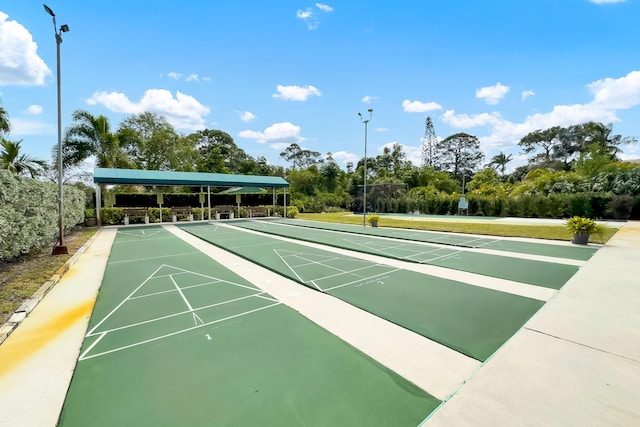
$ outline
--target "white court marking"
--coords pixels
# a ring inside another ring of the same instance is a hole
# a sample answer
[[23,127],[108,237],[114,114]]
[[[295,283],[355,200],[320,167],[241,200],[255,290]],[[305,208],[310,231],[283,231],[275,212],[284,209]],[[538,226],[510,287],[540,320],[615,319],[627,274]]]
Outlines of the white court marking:
[[[169,265],[163,264],[157,268],[138,286],[103,318],[86,334],[84,338],[97,337],[91,344],[80,356],[78,360],[80,361],[89,359],[134,347],[210,325],[256,312],[268,308],[282,304],[275,299],[267,296],[265,292],[258,288],[237,283],[215,277]],[[98,330],[111,317],[127,302],[171,292],[175,293],[186,306],[186,310],[181,311],[103,330]],[[193,318],[194,326],[153,337],[97,353],[91,353],[95,346],[111,333],[149,324],[163,320],[183,316],[189,314]],[[252,291],[255,293],[195,308],[184,293],[184,290],[198,287],[215,285],[222,283]],[[203,310],[244,300],[250,298],[259,298],[271,302],[272,304],[211,321],[207,322],[197,313]],[[135,295],[152,280],[160,278],[169,278],[175,288],[141,295]],[[207,280],[203,283],[193,284],[183,287],[179,286],[180,276],[194,275]],[[206,334],[207,339],[211,340],[210,335]]]
[[158,234],[163,233],[164,230],[160,229],[150,232],[146,232],[143,230],[118,230],[118,234],[123,235],[134,237],[139,239],[142,238],[147,238],[152,237]]
[[[387,245],[381,244],[381,241],[363,241],[365,242],[352,241],[345,239],[348,243],[368,249],[372,249],[376,252],[386,256],[395,257],[402,259],[406,259],[423,263],[427,263],[442,259],[452,257],[464,252],[461,250],[441,248],[434,248],[430,250],[420,250],[420,245],[416,245],[412,243],[400,243],[392,245]],[[409,253],[410,255],[401,256],[392,253],[393,250],[401,250]],[[441,252],[443,251],[449,252],[444,254],[425,258],[424,256]],[[413,259],[419,257],[419,259]]]
[[[324,292],[375,278],[381,275],[387,274],[401,270],[384,264],[375,263],[368,261],[360,261],[367,264],[361,267],[356,267],[348,269],[339,268],[329,263],[332,261],[346,261],[352,264],[356,262],[352,257],[335,256],[331,257],[307,253],[273,249],[274,251],[291,272],[303,283],[312,285],[319,290]],[[298,269],[315,265],[325,269],[330,273],[326,272],[323,276],[311,278],[303,278],[304,274]],[[359,278],[354,280],[327,288],[320,287],[317,282],[334,279],[341,276],[354,276]],[[366,270],[380,267],[390,269],[382,273],[366,275],[362,273]],[[296,263],[291,261],[303,261],[303,263]]]

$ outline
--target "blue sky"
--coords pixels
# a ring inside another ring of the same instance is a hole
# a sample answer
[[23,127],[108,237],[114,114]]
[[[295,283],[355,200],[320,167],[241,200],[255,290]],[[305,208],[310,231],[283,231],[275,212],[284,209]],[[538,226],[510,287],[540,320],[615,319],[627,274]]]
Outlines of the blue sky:
[[[61,45],[63,127],[69,126],[71,113],[78,108],[109,117],[114,130],[129,115],[149,111],[163,115],[184,135],[203,128],[226,130],[250,156],[265,156],[271,164],[288,165],[278,154],[291,143],[325,154],[330,151],[343,168],[347,161],[357,162],[364,154],[364,127],[356,113],[374,109],[368,128],[368,156],[379,154],[385,145],[402,144],[409,159],[420,166],[420,148],[426,116],[431,116],[437,136],[443,138],[462,131],[479,137],[487,160],[500,151],[515,155],[509,169],[527,162],[516,143],[532,130],[591,121],[613,123],[615,134],[640,137],[640,65],[638,60],[640,0],[464,0],[375,2],[358,0],[324,2],[277,0],[151,2],[113,0],[106,2],[47,0],[59,25],[70,25]],[[22,147],[27,154],[47,160],[57,140],[56,49],[52,20],[38,0],[11,0],[0,3],[0,104],[8,112],[13,128],[10,139],[23,140]],[[639,146],[624,147],[623,158],[640,158]]]

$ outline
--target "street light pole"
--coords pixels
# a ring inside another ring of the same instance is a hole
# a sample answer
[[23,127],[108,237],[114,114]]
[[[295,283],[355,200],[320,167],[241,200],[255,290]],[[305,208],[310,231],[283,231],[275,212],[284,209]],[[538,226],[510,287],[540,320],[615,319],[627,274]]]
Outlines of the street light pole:
[[53,255],[63,254],[67,254],[68,250],[64,242],[64,233],[63,182],[62,157],[62,136],[61,113],[61,79],[60,56],[60,46],[62,42],[61,33],[70,31],[68,25],[61,25],[60,29],[57,28],[55,13],[47,5],[43,4],[45,11],[52,17],[56,42],[57,52],[57,121],[58,133],[57,137],[58,159],[58,216],[59,238],[58,244],[53,248]]
[[364,160],[363,183],[364,183],[363,188],[363,226],[366,226],[366,215],[367,203],[366,199],[367,193],[367,133],[368,123],[372,117],[373,109],[368,109],[369,119],[363,120],[361,113],[358,113],[362,123],[364,123]]

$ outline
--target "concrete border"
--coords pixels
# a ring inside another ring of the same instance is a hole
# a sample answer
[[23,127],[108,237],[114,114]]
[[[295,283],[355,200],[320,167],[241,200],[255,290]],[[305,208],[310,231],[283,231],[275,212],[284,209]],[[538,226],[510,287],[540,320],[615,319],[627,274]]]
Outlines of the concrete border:
[[64,275],[79,259],[97,238],[101,231],[99,228],[94,235],[89,238],[82,247],[77,250],[75,254],[47,280],[40,287],[32,296],[26,299],[10,317],[8,321],[0,327],[0,346],[20,324],[35,308],[52,288],[59,282]]

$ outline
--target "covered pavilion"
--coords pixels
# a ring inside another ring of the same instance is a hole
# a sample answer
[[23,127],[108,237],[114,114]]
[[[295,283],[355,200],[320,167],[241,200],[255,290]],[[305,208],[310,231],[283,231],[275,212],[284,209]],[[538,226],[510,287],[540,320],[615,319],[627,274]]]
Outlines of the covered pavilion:
[[112,185],[177,186],[199,187],[202,195],[206,186],[208,214],[208,219],[211,219],[211,187],[241,188],[271,189],[273,197],[273,206],[274,212],[276,205],[276,189],[282,188],[285,192],[284,203],[284,213],[286,217],[286,190],[289,186],[288,182],[281,177],[269,176],[190,172],[161,171],[107,168],[94,168],[94,183],[96,183],[96,212],[99,225],[101,222],[101,184]]

